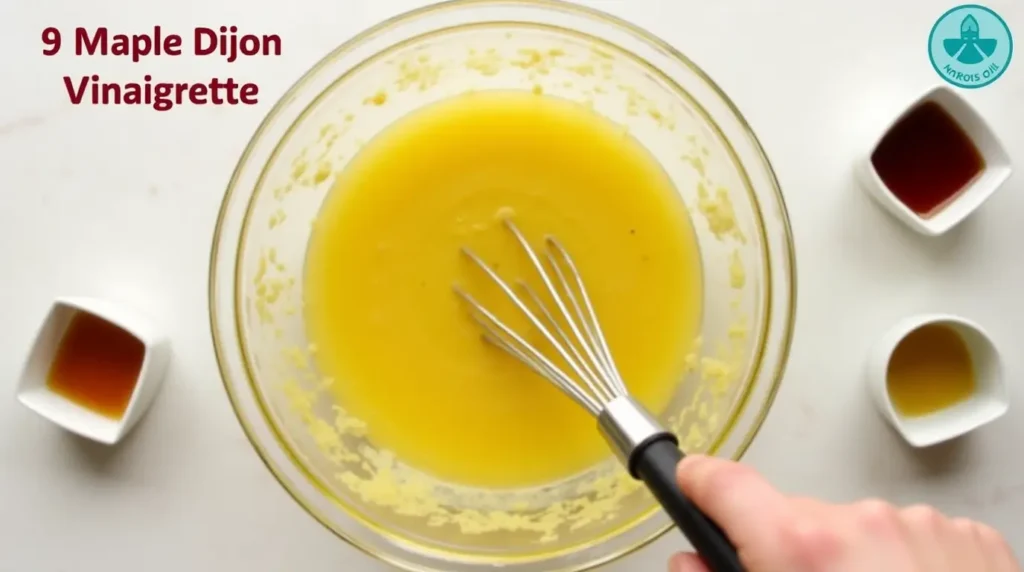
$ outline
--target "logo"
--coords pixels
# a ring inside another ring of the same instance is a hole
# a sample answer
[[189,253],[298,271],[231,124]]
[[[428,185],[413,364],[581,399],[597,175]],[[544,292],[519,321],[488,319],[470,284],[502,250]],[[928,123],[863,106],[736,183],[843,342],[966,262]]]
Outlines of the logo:
[[1004,73],[1012,58],[1013,42],[1010,30],[1005,21],[995,11],[980,5],[968,4],[956,7],[943,14],[931,29],[928,42],[930,61],[936,72],[952,85],[970,89],[983,87],[992,83]]

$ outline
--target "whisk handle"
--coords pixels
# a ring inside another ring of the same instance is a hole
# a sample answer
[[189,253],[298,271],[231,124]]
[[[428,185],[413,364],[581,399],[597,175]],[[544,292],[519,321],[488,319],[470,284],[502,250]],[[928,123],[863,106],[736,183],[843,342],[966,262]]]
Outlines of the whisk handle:
[[690,542],[712,572],[744,572],[735,548],[724,532],[699,509],[680,489],[676,480],[676,467],[684,456],[672,436],[667,435],[656,439],[634,451],[632,463],[635,473],[645,484]]

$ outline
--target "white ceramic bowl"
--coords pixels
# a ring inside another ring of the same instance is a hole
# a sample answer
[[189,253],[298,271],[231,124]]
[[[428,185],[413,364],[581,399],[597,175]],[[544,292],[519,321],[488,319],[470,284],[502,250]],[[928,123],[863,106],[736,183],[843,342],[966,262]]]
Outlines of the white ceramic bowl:
[[[980,114],[958,93],[945,85],[938,85],[918,98],[890,123],[876,139],[868,153],[860,160],[857,170],[858,177],[865,190],[898,219],[916,231],[929,236],[941,235],[955,226],[975,211],[1008,179],[1012,171],[1010,158],[992,129]],[[871,157],[887,133],[911,111],[926,102],[934,102],[944,109],[960,126],[982,156],[984,163],[983,171],[943,209],[927,218],[920,216],[900,201],[881,179],[874,166]]]
[[[962,435],[998,419],[1008,410],[1009,398],[1002,372],[1001,359],[995,344],[980,326],[966,319],[946,314],[926,314],[909,317],[897,323],[877,341],[870,353],[867,374],[867,381],[870,393],[883,416],[910,445],[917,447],[927,447]],[[901,341],[914,331],[928,324],[941,324],[954,330],[962,337],[972,358],[976,382],[975,391],[971,397],[948,408],[920,417],[907,417],[900,414],[894,407],[887,388],[887,372],[892,354]]]
[[[52,305],[36,336],[23,370],[17,390],[17,398],[25,406],[64,429],[104,444],[115,444],[132,429],[149,407],[161,383],[170,355],[169,341],[148,319],[135,311],[101,300],[90,298],[60,298]],[[143,343],[144,349],[143,361],[127,409],[119,419],[111,419],[78,404],[51,390],[47,384],[47,377],[64,334],[75,315],[82,312],[101,318],[125,331]]]

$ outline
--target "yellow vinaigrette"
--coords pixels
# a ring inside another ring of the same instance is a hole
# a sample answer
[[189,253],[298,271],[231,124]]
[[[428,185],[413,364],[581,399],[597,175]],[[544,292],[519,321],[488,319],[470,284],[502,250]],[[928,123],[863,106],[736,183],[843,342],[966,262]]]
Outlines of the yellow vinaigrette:
[[468,245],[508,279],[537,280],[534,272],[500,219],[508,215],[537,246],[546,234],[556,235],[577,262],[621,373],[634,396],[656,413],[663,410],[683,375],[685,355],[698,332],[702,299],[698,245],[684,203],[654,157],[623,129],[579,104],[548,96],[509,91],[473,93],[454,97],[413,112],[369,142],[342,173],[322,206],[307,254],[303,295],[309,341],[318,347],[317,363],[324,375],[335,379],[334,396],[352,415],[366,422],[371,440],[405,462],[442,479],[477,486],[528,486],[571,476],[611,454],[587,412],[508,355],[481,341],[480,331],[451,289],[457,282],[522,333],[531,329],[493,284],[459,254]]

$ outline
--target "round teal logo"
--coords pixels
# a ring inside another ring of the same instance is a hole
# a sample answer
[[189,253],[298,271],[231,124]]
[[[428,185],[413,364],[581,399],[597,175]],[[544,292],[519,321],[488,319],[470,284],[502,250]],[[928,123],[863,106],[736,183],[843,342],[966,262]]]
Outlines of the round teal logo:
[[930,61],[936,72],[952,85],[964,88],[979,88],[991,84],[1004,73],[1012,58],[1013,46],[1012,35],[1005,21],[994,11],[984,6],[973,4],[968,4],[955,7],[944,13],[932,28],[928,39]]

